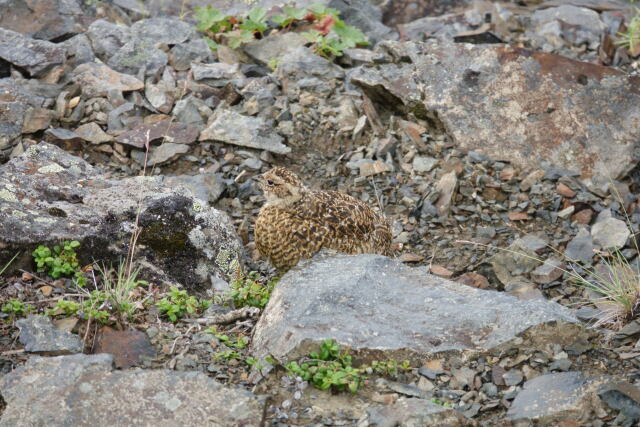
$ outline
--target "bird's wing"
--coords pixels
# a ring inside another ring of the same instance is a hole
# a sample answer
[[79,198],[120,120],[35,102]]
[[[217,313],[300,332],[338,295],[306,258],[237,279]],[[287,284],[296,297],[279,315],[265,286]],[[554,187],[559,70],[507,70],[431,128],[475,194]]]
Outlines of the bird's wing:
[[343,193],[326,191],[328,192],[316,192],[318,203],[322,205],[319,210],[322,214],[322,221],[332,227],[336,232],[338,236],[350,236],[356,238],[364,238],[374,231],[376,222],[380,221],[378,215],[365,203],[353,197]]

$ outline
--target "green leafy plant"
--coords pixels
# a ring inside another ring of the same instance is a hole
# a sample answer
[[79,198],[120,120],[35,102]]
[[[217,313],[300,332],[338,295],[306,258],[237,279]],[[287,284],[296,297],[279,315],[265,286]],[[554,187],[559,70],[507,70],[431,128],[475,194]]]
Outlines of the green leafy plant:
[[259,281],[257,272],[252,272],[245,277],[232,282],[230,287],[229,296],[232,300],[235,307],[239,308],[247,306],[251,306],[261,308],[265,307],[276,284],[278,279],[274,279],[264,284],[260,283]]
[[242,356],[237,352],[233,350],[226,350],[214,354],[213,356],[214,360],[242,360]]
[[[315,3],[306,8],[298,8],[290,6],[283,6],[282,13],[274,15],[271,19],[273,26],[280,31],[287,31],[292,30],[294,26],[312,26],[309,30],[302,33],[313,46],[316,53],[326,57],[342,56],[344,49],[368,44],[367,38],[361,30],[355,27],[348,25],[339,17],[340,13],[337,9],[327,7],[319,3]],[[226,42],[230,47],[234,49],[263,35],[269,28],[266,9],[259,7],[252,8],[246,15],[238,16],[229,16],[214,8],[208,6],[195,9],[195,17],[198,22],[197,29],[206,35],[206,40],[211,49],[215,50],[219,48],[220,43]]]
[[210,300],[199,300],[193,296],[189,296],[186,290],[181,290],[172,286],[167,298],[166,297],[157,302],[156,304],[161,314],[165,315],[174,323],[187,315],[190,315],[207,308],[211,304]]
[[449,408],[453,407],[451,406],[453,405],[449,402],[447,402],[437,398],[433,398],[429,400],[432,402],[430,403],[432,403]]
[[366,378],[364,375],[365,370],[352,367],[352,357],[346,353],[340,352],[340,346],[333,340],[325,340],[320,346],[319,352],[309,352],[309,358],[299,362],[295,361],[290,362],[285,365],[286,369],[293,374],[309,382],[319,389],[326,390],[330,388],[339,391],[347,389],[353,393],[357,392]]
[[0,310],[4,313],[8,313],[10,315],[14,317],[20,317],[25,315],[33,311],[35,309],[32,305],[24,303],[18,299],[12,298],[7,301],[7,302],[3,304]]
[[63,276],[74,276],[76,283],[80,286],[86,285],[86,278],[80,268],[80,266],[75,249],[80,246],[80,242],[74,240],[72,241],[65,241],[60,245],[56,245],[51,249],[43,245],[38,246],[33,252],[32,255],[36,264],[38,272],[45,272],[54,279]]
[[229,337],[228,335],[220,334],[214,334],[214,336],[220,340],[225,346],[238,349],[242,349],[246,347],[249,341],[248,337],[243,336],[239,336],[234,339]]
[[58,301],[54,307],[46,312],[45,314],[49,316],[53,316],[61,314],[65,316],[74,316],[76,315],[85,320],[96,320],[104,323],[108,321],[110,315],[109,311],[104,309],[105,303],[107,299],[107,296],[103,291],[95,290],[90,293],[88,293],[86,298],[81,303],[76,301],[62,299]]

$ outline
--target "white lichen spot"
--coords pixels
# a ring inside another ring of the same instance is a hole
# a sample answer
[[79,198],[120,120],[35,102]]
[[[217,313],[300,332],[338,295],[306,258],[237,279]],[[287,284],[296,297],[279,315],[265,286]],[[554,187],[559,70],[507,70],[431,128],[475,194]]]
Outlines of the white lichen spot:
[[79,390],[84,393],[90,393],[93,391],[93,387],[91,384],[84,382],[79,385]]
[[14,194],[8,190],[4,189],[0,190],[0,199],[5,200],[9,202],[13,202],[17,203],[18,199],[15,194]]
[[162,405],[170,411],[174,411],[182,405],[182,401],[177,398],[177,397],[169,395],[167,392],[162,391],[153,396],[153,400]]
[[53,163],[48,165],[40,167],[37,172],[44,173],[57,173],[62,171],[65,170],[62,166],[56,163]]
[[220,249],[217,255],[215,260],[216,264],[222,271],[228,275],[232,275],[239,269],[240,265],[239,259],[237,254],[233,251],[225,249]]
[[57,221],[53,219],[46,217],[37,217],[33,220],[36,222],[41,223],[54,223]]
[[192,210],[195,212],[201,212],[204,210],[204,206],[196,200],[195,199],[192,205]]

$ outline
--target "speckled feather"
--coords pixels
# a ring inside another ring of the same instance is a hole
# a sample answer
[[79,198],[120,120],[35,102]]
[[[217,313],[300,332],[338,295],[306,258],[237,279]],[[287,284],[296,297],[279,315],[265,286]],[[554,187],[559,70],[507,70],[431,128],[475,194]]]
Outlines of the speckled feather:
[[[302,258],[310,258],[322,248],[329,248],[348,254],[369,253],[390,254],[391,232],[387,220],[362,201],[343,193],[332,191],[316,191],[308,189],[296,175],[286,169],[278,167],[264,174],[262,187],[267,197],[267,203],[260,211],[255,224],[255,237],[256,247],[281,272],[288,270],[297,264]],[[273,183],[270,187],[265,182]]]

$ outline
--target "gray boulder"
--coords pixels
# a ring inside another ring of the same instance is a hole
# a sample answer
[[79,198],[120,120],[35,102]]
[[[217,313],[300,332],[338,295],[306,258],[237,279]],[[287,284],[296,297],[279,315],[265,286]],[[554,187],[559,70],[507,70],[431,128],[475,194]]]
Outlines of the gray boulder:
[[117,51],[129,41],[131,37],[129,28],[125,26],[119,25],[100,19],[95,21],[89,26],[86,34],[90,40],[95,54],[104,61],[109,58]]
[[154,370],[135,370],[113,371],[113,356],[108,354],[62,356],[49,358],[35,357],[29,359],[25,365],[0,378],[0,389],[7,406],[0,420],[0,426],[35,425],[59,426],[82,425],[137,426],[172,426],[179,425],[200,426],[223,425],[261,426],[263,421],[264,399],[244,390],[224,386],[200,372],[178,372],[164,369]]
[[[560,56],[505,46],[456,44],[443,41],[431,40],[425,43],[409,42],[383,42],[377,48],[392,57],[388,64],[362,67],[354,72],[351,80],[365,90],[371,99],[387,108],[422,119],[451,136],[456,146],[501,160],[507,160],[523,168],[532,168],[544,160],[562,168],[580,171],[583,177],[616,178],[626,173],[636,164],[634,141],[640,140],[640,96],[633,78],[612,68],[576,61]],[[602,120],[592,120],[595,115]]]
[[[99,171],[81,159],[73,156],[53,145],[42,143],[31,147],[22,155],[0,167],[0,264],[4,264],[18,252],[22,253],[20,260],[28,267],[31,251],[40,244],[56,244],[63,240],[79,240],[82,245],[78,252],[82,262],[89,263],[97,259],[116,262],[125,255],[139,208],[139,225],[143,228],[138,240],[137,257],[142,261],[146,259],[160,279],[179,282],[191,288],[207,287],[211,273],[226,279],[238,266],[241,250],[241,244],[227,215],[220,211],[208,207],[206,202],[194,198],[189,191],[181,187],[173,189],[162,184],[162,177],[136,177],[119,180],[104,178]],[[11,267],[18,268],[21,262],[16,262]]]
[[182,20],[170,18],[153,18],[149,19],[145,19],[135,22],[130,28],[133,39],[141,40],[156,44],[160,44],[175,45],[186,41],[196,35],[195,28],[186,22]]
[[482,351],[512,346],[524,336],[532,342],[566,339],[572,341],[583,333],[569,310],[555,303],[538,300],[523,301],[500,292],[477,289],[431,275],[421,268],[410,268],[397,261],[379,255],[331,256],[322,254],[288,272],[278,283],[264,312],[256,327],[253,340],[254,352],[260,356],[270,354],[280,360],[294,359],[306,354],[324,339],[334,339],[365,357],[390,357],[400,360],[406,358],[420,360],[427,356],[442,352],[467,350]]
[[48,41],[83,31],[83,22],[90,19],[81,8],[79,0],[40,0],[33,2],[26,0],[9,0],[0,2],[0,27],[22,33],[26,36]]
[[451,426],[449,427],[469,426],[474,425],[472,421],[468,419],[461,413],[453,409],[442,406],[425,399],[405,398],[400,398],[393,404],[389,405],[375,404],[366,409],[366,412],[360,420],[358,425],[376,426],[395,426],[399,425],[404,426]]

